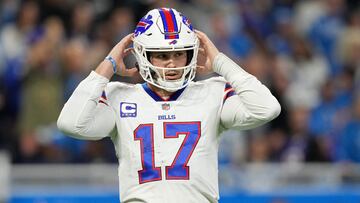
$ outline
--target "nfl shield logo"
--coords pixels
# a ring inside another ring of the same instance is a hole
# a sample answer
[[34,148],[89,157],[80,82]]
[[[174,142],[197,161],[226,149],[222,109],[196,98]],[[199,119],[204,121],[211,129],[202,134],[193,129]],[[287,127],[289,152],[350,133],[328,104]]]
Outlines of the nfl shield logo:
[[165,103],[163,104],[162,105],[162,110],[169,110],[170,108],[170,104],[169,103]]

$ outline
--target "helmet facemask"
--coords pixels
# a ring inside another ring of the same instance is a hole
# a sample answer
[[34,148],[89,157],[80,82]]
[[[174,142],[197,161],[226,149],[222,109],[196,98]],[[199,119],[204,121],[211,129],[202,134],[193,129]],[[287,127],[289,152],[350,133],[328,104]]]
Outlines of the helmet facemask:
[[[187,19],[182,15],[173,9],[155,9],[151,11],[140,21],[136,30],[135,29],[134,48],[135,55],[138,62],[140,74],[145,81],[155,86],[170,92],[176,91],[185,87],[194,79],[196,72],[196,67],[199,44],[197,37]],[[176,51],[187,51],[187,62],[185,66],[172,68],[155,66],[151,63],[149,55],[152,52],[173,52]],[[171,12],[173,14],[174,23],[177,23],[177,32],[168,33],[164,32],[164,24],[160,11]],[[179,79],[173,80],[167,80],[165,74],[166,72],[171,70],[182,71],[182,75]],[[143,25],[145,21],[150,26],[145,28],[145,29],[138,31],[139,24]],[[156,22],[151,21],[152,19]]]
[[[146,81],[157,87],[158,87],[170,92],[174,92],[187,86],[189,82],[193,80],[195,76],[196,72],[197,52],[193,51],[198,49],[198,44],[194,47],[179,48],[172,50],[167,50],[161,49],[161,52],[165,52],[186,51],[187,59],[186,65],[182,67],[175,67],[173,68],[156,66],[151,63],[149,54],[152,52],[159,52],[159,50],[150,49],[137,49],[134,42],[134,48],[136,55],[139,67],[140,74],[143,78]],[[176,80],[170,80],[166,79],[165,73],[172,70],[181,71],[183,76]],[[141,53],[136,53],[140,50],[141,50]]]

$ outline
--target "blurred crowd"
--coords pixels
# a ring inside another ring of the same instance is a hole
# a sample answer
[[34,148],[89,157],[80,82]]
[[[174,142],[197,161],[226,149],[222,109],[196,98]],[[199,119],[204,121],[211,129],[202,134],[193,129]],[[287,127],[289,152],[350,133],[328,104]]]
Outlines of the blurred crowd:
[[[265,126],[249,131],[232,130],[223,134],[220,149],[220,163],[237,165],[246,162],[360,162],[360,3],[356,0],[171,0],[166,1],[154,0],[37,0],[1,0],[0,5],[0,150],[5,150],[10,154],[14,163],[60,163],[117,162],[110,138],[95,142],[71,139],[56,129],[56,119],[63,105],[81,80],[89,74],[121,38],[133,31],[137,21],[151,8],[162,7],[173,7],[186,15],[191,21],[194,27],[207,33],[220,50],[236,61],[247,71],[254,75],[270,88],[282,105],[282,111],[279,117]],[[142,82],[141,77],[125,78],[116,75],[113,80],[135,83]],[[197,76],[198,81],[206,76]]]

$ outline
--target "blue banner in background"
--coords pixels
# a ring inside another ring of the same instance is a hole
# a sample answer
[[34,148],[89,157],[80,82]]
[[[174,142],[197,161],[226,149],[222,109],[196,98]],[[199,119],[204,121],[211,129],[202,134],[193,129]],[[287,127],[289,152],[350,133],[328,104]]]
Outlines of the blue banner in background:
[[[278,192],[271,192],[264,194],[249,194],[245,193],[241,194],[229,194],[221,195],[220,203],[243,203],[241,202],[250,203],[310,203],[314,202],[319,203],[360,203],[360,190],[357,188],[341,188],[334,190],[325,190],[321,191],[317,190],[313,192],[305,191],[301,191],[285,192],[282,194]],[[119,201],[118,194],[115,187],[114,190],[107,191],[102,188],[92,188],[88,190],[86,187],[81,187],[77,188],[73,188],[65,190],[59,189],[57,193],[52,189],[48,190],[45,188],[39,192],[30,189],[25,193],[13,193],[9,203],[105,203],[118,203]]]

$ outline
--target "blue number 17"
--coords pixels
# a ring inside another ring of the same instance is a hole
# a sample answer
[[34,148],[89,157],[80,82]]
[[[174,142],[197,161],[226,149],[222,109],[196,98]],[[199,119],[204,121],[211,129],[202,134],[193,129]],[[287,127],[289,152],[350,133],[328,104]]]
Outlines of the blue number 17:
[[[171,165],[166,167],[166,180],[189,180],[189,167],[187,164],[197,144],[201,134],[201,129],[200,131],[201,123],[199,122],[165,122],[163,125],[164,134],[164,138],[178,138],[180,134],[185,134],[185,137]],[[161,174],[161,167],[155,167],[154,146],[154,139],[153,124],[140,124],[134,131],[134,140],[140,142],[142,169],[138,171],[139,177],[139,183],[142,183],[154,181],[162,179]]]

